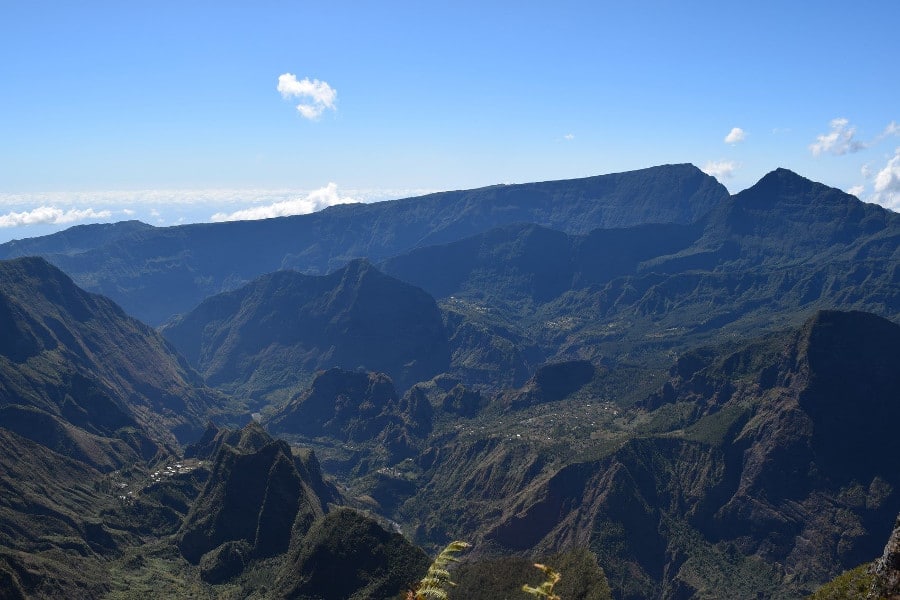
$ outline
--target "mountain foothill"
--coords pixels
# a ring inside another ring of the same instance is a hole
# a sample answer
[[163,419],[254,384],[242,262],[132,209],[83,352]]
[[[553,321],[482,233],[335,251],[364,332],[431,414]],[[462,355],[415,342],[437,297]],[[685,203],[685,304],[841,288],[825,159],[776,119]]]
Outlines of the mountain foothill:
[[425,574],[431,558],[453,539],[473,544],[454,570],[449,598],[525,597],[521,586],[541,584],[534,562],[547,562],[563,575],[556,591],[567,599],[886,598],[900,590],[898,551],[900,378],[900,215],[780,168],[734,196],[691,164],[564,181],[494,186],[385,202],[336,206],[308,215],[253,221],[158,228],[134,221],[77,228],[0,245],[0,598],[45,598],[403,598]]

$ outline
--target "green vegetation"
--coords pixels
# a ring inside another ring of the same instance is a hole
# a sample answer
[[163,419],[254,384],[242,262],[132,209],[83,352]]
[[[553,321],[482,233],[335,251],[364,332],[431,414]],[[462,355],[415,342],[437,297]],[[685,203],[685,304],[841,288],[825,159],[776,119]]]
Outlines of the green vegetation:
[[874,600],[885,600],[879,596],[869,596],[869,592],[873,589],[874,577],[869,571],[871,564],[864,564],[842,574],[820,588],[806,599],[809,600],[859,600],[863,599]]
[[429,567],[427,572],[414,591],[409,593],[413,600],[448,600],[447,588],[456,585],[452,580],[448,567],[453,563],[458,562],[454,555],[470,547],[469,543],[461,541],[453,541],[442,550]]
[[[734,198],[693,167],[672,166],[635,174],[435,195],[423,201],[340,207],[312,216],[261,223],[159,230],[136,226],[99,230],[96,243],[82,232],[26,246],[48,249],[85,284],[127,297],[135,311],[158,318],[228,288],[165,329],[188,358],[179,357],[162,337],[103,298],[85,293],[41,258],[0,263],[0,585],[23,597],[127,597],[131,594],[236,598],[395,598],[426,572],[431,553],[453,539],[469,539],[479,547],[451,571],[426,575],[449,600],[526,596],[597,600],[618,597],[729,598],[796,598],[875,554],[900,505],[899,452],[900,336],[897,282],[900,217],[779,169]],[[221,229],[248,235],[243,244],[216,245]],[[253,257],[235,249],[257,239],[270,241]],[[852,576],[835,584],[850,595],[865,585]],[[308,273],[259,274],[280,267],[296,267]],[[201,439],[182,456],[179,443]],[[264,427],[301,447],[274,440]],[[563,575],[533,569],[536,561]]]

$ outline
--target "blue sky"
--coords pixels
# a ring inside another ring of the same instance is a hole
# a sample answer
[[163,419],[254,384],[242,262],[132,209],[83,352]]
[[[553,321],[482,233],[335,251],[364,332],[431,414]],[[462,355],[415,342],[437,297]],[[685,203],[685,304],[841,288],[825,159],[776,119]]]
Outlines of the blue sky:
[[897,75],[899,3],[893,0],[848,3],[752,2],[424,2],[55,2],[0,0],[0,207],[0,241],[47,233],[78,223],[138,218],[155,225],[288,214],[350,200],[366,201],[493,184],[579,177],[689,161],[717,176],[733,193],[749,186],[778,166],[896,209],[900,208],[900,83]]

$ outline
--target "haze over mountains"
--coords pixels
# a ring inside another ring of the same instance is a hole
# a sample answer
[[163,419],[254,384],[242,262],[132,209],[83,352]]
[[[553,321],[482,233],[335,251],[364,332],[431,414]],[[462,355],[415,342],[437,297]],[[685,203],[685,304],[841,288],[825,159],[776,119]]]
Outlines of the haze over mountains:
[[[895,427],[900,411],[900,216],[780,168],[736,196],[690,165],[673,165],[579,180],[484,188],[368,205],[347,205],[300,217],[159,229],[135,222],[74,228],[61,234],[0,245],[0,256],[42,255],[0,262],[0,467],[3,473],[0,584],[22,596],[113,596],[128,589],[176,597],[393,598],[422,576],[429,553],[455,538],[475,543],[460,589],[518,591],[523,581],[502,580],[518,559],[551,557],[568,566],[567,598],[795,598],[880,553],[900,506]],[[355,564],[366,564],[363,575],[341,578]]]

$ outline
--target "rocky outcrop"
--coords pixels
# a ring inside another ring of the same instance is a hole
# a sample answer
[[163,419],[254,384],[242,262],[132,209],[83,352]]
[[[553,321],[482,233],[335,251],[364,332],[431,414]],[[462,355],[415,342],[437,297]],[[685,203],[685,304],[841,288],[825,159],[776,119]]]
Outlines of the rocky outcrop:
[[272,433],[295,434],[311,437],[328,436],[346,442],[368,442],[375,439],[387,453],[387,461],[394,462],[412,455],[432,426],[432,409],[426,396],[416,387],[399,398],[390,378],[384,374],[347,371],[335,368],[318,374],[309,389],[298,395],[269,419],[267,426]]
[[292,538],[304,535],[314,521],[328,511],[328,503],[338,498],[334,489],[323,481],[314,455],[300,456],[294,454],[285,442],[272,440],[257,424],[252,423],[242,430],[235,447],[225,441],[232,432],[224,433],[215,457],[211,475],[202,493],[195,501],[178,534],[178,546],[183,556],[192,563],[201,565],[201,570],[210,582],[218,582],[238,574],[251,559],[270,557],[287,551]]
[[868,597],[871,600],[883,599],[888,600],[895,600],[900,599],[900,516],[898,516],[892,533],[881,557],[872,564],[870,571],[874,578],[873,587]]
[[504,405],[514,410],[522,409],[534,405],[563,400],[592,381],[596,372],[594,365],[590,361],[580,360],[547,364],[541,366],[523,387],[515,391],[506,393],[501,396],[499,401]]

